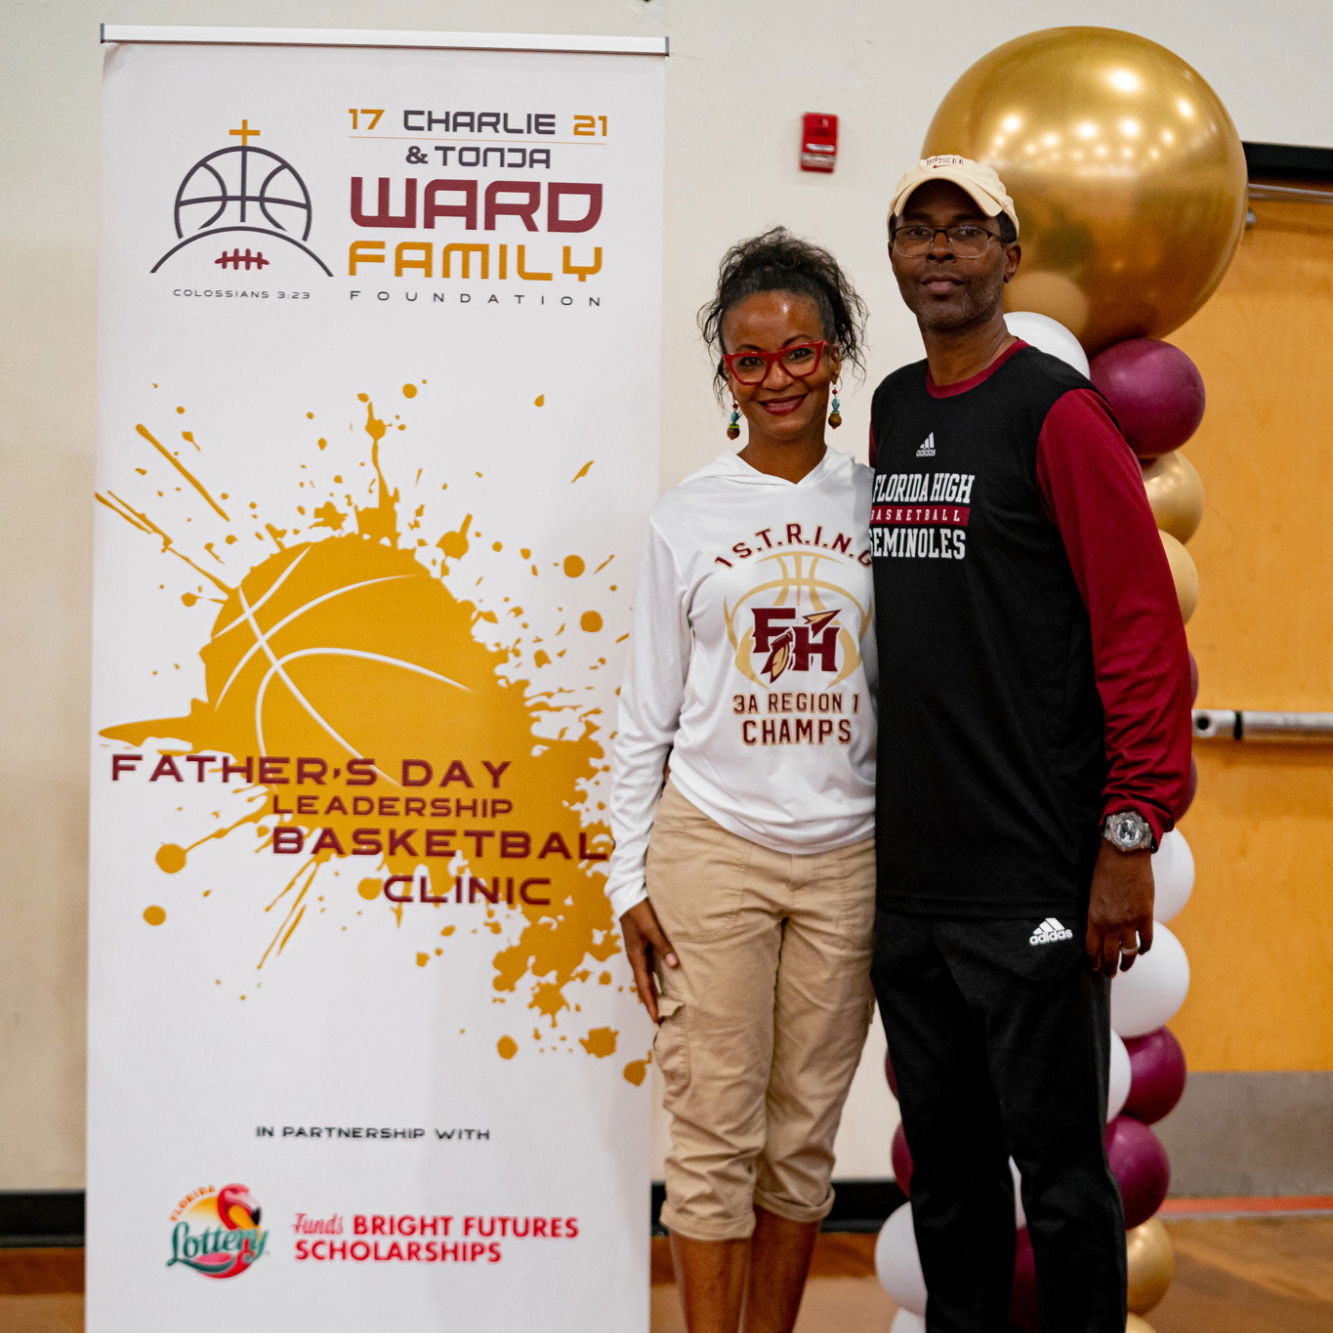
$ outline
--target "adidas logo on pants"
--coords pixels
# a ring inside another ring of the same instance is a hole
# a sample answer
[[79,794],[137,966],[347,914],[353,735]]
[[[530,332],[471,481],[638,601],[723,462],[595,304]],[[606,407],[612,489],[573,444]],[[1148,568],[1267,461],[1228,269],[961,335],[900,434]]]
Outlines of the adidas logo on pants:
[[1072,938],[1072,931],[1062,926],[1056,918],[1048,917],[1035,928],[1028,942],[1033,945],[1045,944]]

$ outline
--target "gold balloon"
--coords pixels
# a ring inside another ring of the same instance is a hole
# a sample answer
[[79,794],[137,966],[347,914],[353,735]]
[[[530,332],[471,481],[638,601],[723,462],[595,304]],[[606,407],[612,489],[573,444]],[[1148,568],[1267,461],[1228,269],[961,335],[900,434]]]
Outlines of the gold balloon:
[[[1019,272],[1006,289],[1006,307],[1013,312],[1028,311],[1043,314],[1055,320],[1071,331],[1087,328],[1091,311],[1090,303],[1087,296],[1071,278],[1051,270],[1038,271],[1026,269],[1026,253]],[[1015,283],[1021,283],[1020,295],[1016,300],[1011,293]]]
[[1199,595],[1199,578],[1196,565],[1183,544],[1167,532],[1159,531],[1159,536],[1166,553],[1179,604],[1183,622],[1188,623],[1196,608]]
[[1128,1309],[1137,1315],[1146,1314],[1162,1300],[1174,1277],[1174,1257],[1169,1233],[1159,1218],[1155,1217],[1127,1232],[1128,1289]]
[[1197,470],[1187,456],[1178,451],[1170,451],[1143,465],[1143,477],[1148,499],[1158,527],[1183,543],[1187,543],[1197,530],[1202,519],[1204,499],[1202,482]]
[[[1122,339],[1165,336],[1201,307],[1223,277],[1240,239],[1247,205],[1247,173],[1241,143],[1228,113],[1202,77],[1171,51],[1145,38],[1108,28],[1066,27],[1035,32],[1010,41],[975,63],[948,91],[926,133],[922,154],[958,153],[987,162],[999,173],[1014,200],[1021,227],[1022,263],[1006,294],[1006,308],[1047,314],[1070,327],[1091,355]],[[1071,298],[1071,285],[1085,302]]]
[[1126,1333],[1154,1333],[1152,1327],[1144,1320],[1134,1313],[1130,1313],[1127,1318],[1126,1329]]

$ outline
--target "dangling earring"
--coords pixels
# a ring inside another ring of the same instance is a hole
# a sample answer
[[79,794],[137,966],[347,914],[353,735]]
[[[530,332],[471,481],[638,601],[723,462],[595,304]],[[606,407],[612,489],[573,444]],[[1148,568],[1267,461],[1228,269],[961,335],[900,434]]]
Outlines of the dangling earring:
[[732,410],[729,422],[726,428],[726,435],[730,440],[734,440],[738,438],[740,433],[739,421],[740,415],[738,403],[733,398]]
[[840,404],[838,396],[839,385],[835,382],[832,388],[832,396],[831,409],[828,418],[828,423],[831,428],[836,430],[842,423],[842,418],[840,412]]

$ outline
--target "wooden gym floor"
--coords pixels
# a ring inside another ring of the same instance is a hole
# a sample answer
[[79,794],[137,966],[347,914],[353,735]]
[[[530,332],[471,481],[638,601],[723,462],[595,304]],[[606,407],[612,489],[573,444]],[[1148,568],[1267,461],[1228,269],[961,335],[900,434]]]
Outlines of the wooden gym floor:
[[[1162,1214],[1172,1238],[1176,1263],[1176,1277],[1162,1303],[1145,1317],[1156,1333],[1328,1333],[1333,1327],[1333,1212],[1181,1216],[1170,1203]],[[887,1333],[895,1310],[873,1273],[873,1236],[832,1233],[821,1237],[797,1333],[824,1333],[837,1327],[864,1333]],[[83,1253],[76,1249],[0,1249],[0,1328],[6,1333],[83,1333]],[[672,1283],[667,1242],[652,1241],[652,1333],[684,1333]]]
[[[1195,1208],[1194,1201],[1169,1202],[1160,1214],[1173,1241],[1176,1275],[1165,1297],[1145,1318],[1155,1333],[1328,1333],[1333,1325],[1333,1199],[1309,1200],[1318,1211],[1294,1213],[1284,1208],[1259,1215],[1223,1215],[1240,1201],[1218,1201]],[[834,1233],[821,1236],[796,1333],[824,1333],[833,1328],[860,1333],[887,1333],[896,1309],[873,1274],[874,1237]],[[672,1282],[667,1241],[653,1240],[652,1333],[685,1333]]]

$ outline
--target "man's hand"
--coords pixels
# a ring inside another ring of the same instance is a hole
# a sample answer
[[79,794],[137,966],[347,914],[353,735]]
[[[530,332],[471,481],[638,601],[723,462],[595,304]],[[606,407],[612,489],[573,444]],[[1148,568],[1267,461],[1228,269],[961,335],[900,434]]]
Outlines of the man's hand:
[[1119,968],[1128,971],[1139,954],[1148,952],[1152,945],[1154,886],[1150,851],[1123,852],[1104,842],[1092,878],[1085,946],[1092,970],[1113,978]]
[[660,957],[667,967],[675,968],[679,966],[679,961],[659,923],[649,900],[643,900],[628,910],[619,918],[626,952],[632,969],[636,991],[654,1023],[658,1023],[657,990],[653,968],[655,956]]

